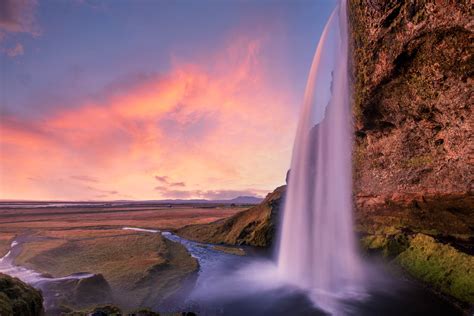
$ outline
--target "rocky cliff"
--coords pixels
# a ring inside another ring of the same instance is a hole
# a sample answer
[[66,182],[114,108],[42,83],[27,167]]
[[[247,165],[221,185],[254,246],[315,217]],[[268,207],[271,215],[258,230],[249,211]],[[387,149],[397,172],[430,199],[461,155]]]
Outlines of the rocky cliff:
[[473,236],[474,225],[473,168],[473,79],[474,63],[472,52],[473,21],[470,1],[419,1],[349,0],[349,16],[352,34],[353,68],[354,87],[353,92],[356,141],[354,155],[354,180],[358,220],[366,225],[392,224],[439,235],[454,235],[467,238]]
[[282,197],[286,186],[281,186],[267,196],[262,203],[247,210],[239,213],[231,217],[211,223],[202,225],[189,225],[177,231],[178,234],[188,239],[209,243],[221,243],[239,245],[243,244],[262,247],[270,246],[278,218],[280,206],[282,208]]
[[362,243],[367,250],[376,249],[402,266],[407,272],[430,285],[433,289],[464,302],[474,303],[474,266],[473,247],[474,235],[473,154],[472,77],[474,70],[472,42],[474,22],[472,18],[470,1],[415,1],[349,0],[349,15],[352,37],[353,110],[355,127],[354,166],[354,190],[358,231],[363,234]]
[[32,287],[15,278],[0,273],[0,315],[5,316],[14,316],[18,315],[27,316],[40,316],[44,314],[43,305],[43,299],[41,293]]

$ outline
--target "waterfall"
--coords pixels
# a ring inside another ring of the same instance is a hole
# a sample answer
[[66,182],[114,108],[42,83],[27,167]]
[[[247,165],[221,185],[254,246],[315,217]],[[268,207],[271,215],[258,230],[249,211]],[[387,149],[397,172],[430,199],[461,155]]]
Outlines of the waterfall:
[[329,310],[335,297],[344,297],[359,287],[362,278],[361,265],[357,252],[352,220],[352,115],[350,105],[348,71],[348,34],[346,2],[342,0],[330,17],[322,34],[315,53],[306,87],[303,108],[299,122],[295,141],[279,240],[278,259],[278,274],[289,282],[308,291],[315,304]]

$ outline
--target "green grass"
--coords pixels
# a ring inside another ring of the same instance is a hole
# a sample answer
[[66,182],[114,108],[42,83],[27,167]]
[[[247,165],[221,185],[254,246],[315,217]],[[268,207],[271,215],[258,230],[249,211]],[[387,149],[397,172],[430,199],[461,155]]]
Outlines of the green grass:
[[462,301],[470,303],[474,303],[474,256],[459,252],[454,247],[436,242],[434,238],[421,234],[416,234],[410,241],[410,245],[407,250],[401,253],[395,260],[406,270],[415,277],[431,285],[437,290],[454,297]]
[[189,255],[184,247],[166,239],[159,234],[154,234],[138,232],[126,232],[126,234],[112,234],[107,230],[95,230],[86,235],[83,230],[71,230],[64,233],[64,239],[49,239],[24,244],[21,254],[16,259],[15,263],[57,277],[65,276],[77,272],[88,272],[103,275],[112,288],[114,295],[118,300],[117,304],[122,307],[129,308],[137,307],[149,299],[157,300],[173,293],[179,288],[181,281],[198,269],[197,261]]

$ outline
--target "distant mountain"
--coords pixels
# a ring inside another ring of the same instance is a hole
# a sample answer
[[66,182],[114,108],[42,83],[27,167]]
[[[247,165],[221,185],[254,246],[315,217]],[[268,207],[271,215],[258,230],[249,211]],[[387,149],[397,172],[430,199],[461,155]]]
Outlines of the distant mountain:
[[250,196],[238,196],[238,197],[231,199],[216,200],[198,199],[171,199],[151,201],[142,201],[145,203],[159,203],[180,204],[217,204],[215,203],[222,204],[244,204],[253,205],[261,203],[264,199],[260,197]]
[[252,196],[240,196],[230,200],[225,200],[225,202],[237,204],[258,204],[262,202],[263,200],[263,198]]
[[213,205],[218,204],[224,204],[228,205],[232,204],[241,205],[256,205],[263,201],[263,198],[252,196],[239,196],[235,198],[224,200],[190,199],[175,199],[153,200],[135,201],[137,200],[124,200],[102,201],[34,201],[0,200],[0,208],[43,208],[76,207],[92,207],[125,206],[160,205],[167,204],[173,205],[180,204],[209,204]]

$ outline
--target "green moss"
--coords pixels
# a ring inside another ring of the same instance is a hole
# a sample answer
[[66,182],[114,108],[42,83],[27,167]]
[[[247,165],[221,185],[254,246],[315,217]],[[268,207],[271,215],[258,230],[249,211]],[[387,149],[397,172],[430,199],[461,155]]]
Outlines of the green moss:
[[95,307],[90,310],[86,310],[74,311],[68,313],[64,313],[61,315],[70,316],[84,316],[94,314],[99,314],[103,315],[104,314],[110,316],[118,316],[123,315],[121,309],[115,306],[111,305],[105,305],[103,306],[99,306]]
[[460,252],[453,247],[436,242],[434,238],[421,234],[416,234],[409,242],[410,246],[395,259],[405,270],[415,277],[433,286],[436,290],[452,296],[462,301],[470,303],[474,303],[474,257]]
[[396,228],[392,228],[392,231],[388,230],[384,235],[384,233],[366,236],[361,239],[361,243],[363,248],[370,251],[380,252],[384,257],[389,258],[393,258],[401,253],[407,249],[409,244],[408,237],[404,234],[399,232]]
[[131,315],[138,316],[160,316],[160,314],[152,311],[150,309],[146,308],[143,308],[136,311],[130,313]]
[[407,159],[409,160],[404,161],[404,165],[407,167],[409,167],[416,168],[425,166],[433,163],[433,157],[430,155],[419,155],[421,156],[417,156]]
[[0,293],[0,315],[13,315],[13,311],[11,302],[9,298],[7,297],[5,293],[1,292]]
[[387,239],[385,236],[381,235],[370,235],[362,238],[361,241],[362,247],[367,250],[379,250],[383,249],[386,245],[387,243]]
[[40,292],[16,278],[13,278],[7,275],[0,274],[0,315],[5,316],[21,315],[24,316],[35,316],[43,314],[42,297]]

